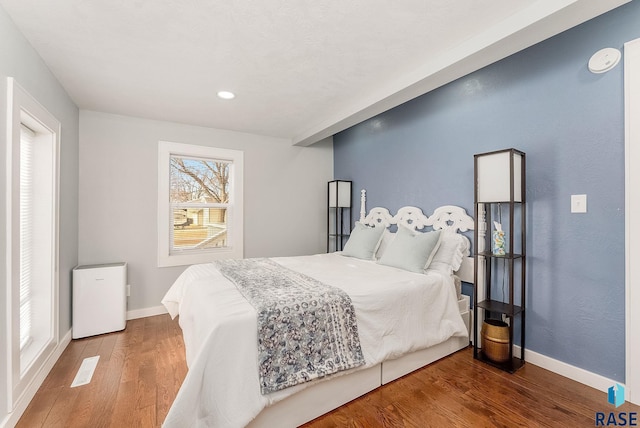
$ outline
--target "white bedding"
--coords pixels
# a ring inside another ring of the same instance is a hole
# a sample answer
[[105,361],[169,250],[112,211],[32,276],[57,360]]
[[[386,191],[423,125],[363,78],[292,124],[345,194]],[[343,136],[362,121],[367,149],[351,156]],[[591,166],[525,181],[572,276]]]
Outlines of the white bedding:
[[[162,301],[173,318],[180,314],[179,322],[183,330],[189,371],[164,423],[164,427],[244,427],[264,408],[320,380],[292,387],[266,395],[261,395],[257,370],[257,332],[255,311],[230,282],[216,270],[212,263],[190,266],[176,281]],[[350,295],[355,308],[360,340],[366,364],[356,370],[370,367],[385,360],[441,343],[453,336],[468,336],[467,331],[459,312],[453,278],[436,271],[428,271],[423,275],[377,264],[373,262],[342,256],[338,253],[307,256],[272,259],[280,264],[342,289]]]

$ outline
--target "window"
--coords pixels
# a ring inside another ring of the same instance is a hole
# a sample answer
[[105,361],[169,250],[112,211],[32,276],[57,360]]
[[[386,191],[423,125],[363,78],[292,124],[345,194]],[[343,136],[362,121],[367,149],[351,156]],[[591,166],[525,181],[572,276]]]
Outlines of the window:
[[158,237],[158,266],[171,266],[205,262],[221,258],[243,258],[243,248],[242,172],[243,168],[243,155],[241,151],[167,142],[159,142]]
[[23,394],[47,360],[53,353],[58,343],[58,277],[58,176],[60,123],[9,77],[8,84],[9,110],[8,117],[9,143],[7,147],[8,166],[7,177],[7,221],[10,228],[7,241],[7,251],[9,255],[7,298],[9,305],[8,327],[10,352],[9,406],[12,407]]

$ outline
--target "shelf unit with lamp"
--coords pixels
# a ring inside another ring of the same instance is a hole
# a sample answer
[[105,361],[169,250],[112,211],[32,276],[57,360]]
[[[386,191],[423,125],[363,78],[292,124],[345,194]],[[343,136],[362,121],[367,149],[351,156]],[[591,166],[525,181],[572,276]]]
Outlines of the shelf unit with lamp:
[[352,226],[352,214],[351,210],[352,204],[352,181],[340,180],[328,181],[328,225],[327,252],[341,251],[349,237]]
[[[525,364],[525,289],[526,267],[526,228],[525,153],[513,148],[474,155],[475,252],[474,281],[474,357],[506,371],[513,373]],[[519,352],[514,352],[516,343],[519,347]]]

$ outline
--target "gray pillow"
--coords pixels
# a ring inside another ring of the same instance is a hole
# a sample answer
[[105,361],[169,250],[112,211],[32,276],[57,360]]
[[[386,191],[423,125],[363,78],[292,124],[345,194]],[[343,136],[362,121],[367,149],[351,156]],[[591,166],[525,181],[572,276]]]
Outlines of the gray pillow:
[[442,237],[441,230],[423,233],[413,231],[403,226],[399,226],[395,237],[383,254],[379,261],[380,264],[386,265],[418,273],[423,273],[430,263],[440,244]]
[[368,227],[357,221],[343,250],[342,255],[368,260],[373,260],[376,251],[381,241],[383,232],[386,228],[382,227]]

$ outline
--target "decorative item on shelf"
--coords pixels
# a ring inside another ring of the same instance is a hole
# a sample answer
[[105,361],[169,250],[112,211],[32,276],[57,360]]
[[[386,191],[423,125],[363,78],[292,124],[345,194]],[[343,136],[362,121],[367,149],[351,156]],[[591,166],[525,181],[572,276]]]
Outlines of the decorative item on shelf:
[[495,319],[486,319],[483,324],[481,332],[482,344],[482,351],[487,358],[492,361],[498,363],[503,363],[509,360],[509,351],[510,347],[509,334],[509,327],[507,323],[503,321]]
[[352,215],[351,211],[352,201],[352,181],[340,180],[328,181],[328,227],[327,252],[340,251],[343,249],[352,228]]
[[499,256],[503,256],[506,254],[505,247],[505,234],[500,223],[494,221],[494,225],[495,229],[492,235],[492,254]]

